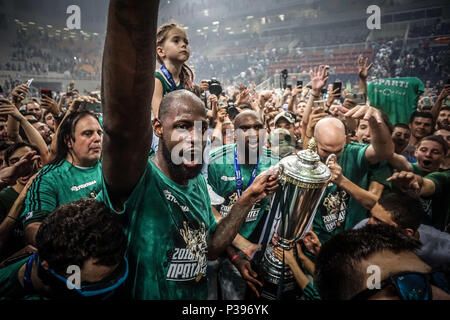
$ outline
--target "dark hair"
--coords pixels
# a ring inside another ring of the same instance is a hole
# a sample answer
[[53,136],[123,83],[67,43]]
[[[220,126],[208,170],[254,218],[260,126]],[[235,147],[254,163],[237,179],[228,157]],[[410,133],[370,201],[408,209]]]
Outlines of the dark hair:
[[394,129],[398,127],[400,128],[407,129],[409,131],[411,130],[409,126],[407,124],[401,123],[397,123],[394,125]]
[[10,158],[15,151],[23,147],[28,147],[34,151],[36,151],[38,156],[40,153],[39,148],[34,145],[32,145],[28,143],[23,142],[19,142],[12,145],[7,148],[4,155],[7,165],[10,166],[9,159],[10,161]]
[[441,108],[440,109],[438,114],[438,116],[440,112],[443,111],[450,111],[450,106],[445,106]]
[[416,232],[425,214],[422,204],[419,198],[408,195],[404,193],[398,192],[393,192],[382,195],[378,201],[381,207],[382,207],[391,214],[392,220],[400,227],[404,229],[409,228]]
[[420,117],[424,118],[428,118],[432,120],[433,120],[433,118],[431,112],[418,111],[414,111],[411,116],[410,119],[409,123],[411,123],[413,122],[415,118]]
[[36,245],[41,260],[46,260],[52,269],[61,274],[65,274],[69,265],[77,265],[81,267],[86,260],[94,257],[97,265],[113,266],[121,262],[125,253],[127,242],[122,226],[119,221],[119,217],[115,214],[103,203],[91,198],[85,198],[60,206],[43,220],[36,236]]
[[70,151],[68,145],[69,139],[75,142],[75,137],[74,135],[76,126],[79,120],[88,116],[95,118],[98,122],[96,115],[88,111],[82,111],[80,112],[74,112],[68,115],[64,121],[59,125],[59,131],[57,137],[57,145],[56,147],[57,151],[55,157],[51,163],[54,164],[58,163],[63,160],[66,159],[67,155]]
[[376,253],[384,250],[391,251],[396,254],[402,252],[409,251],[413,251],[421,247],[421,243],[417,240],[409,236],[401,229],[385,224],[367,225],[361,229],[349,230],[344,231],[338,234],[323,244],[316,260],[316,270],[314,276],[314,282],[319,294],[323,300],[345,300],[351,298],[364,288],[365,271],[360,268],[361,261]]
[[440,144],[443,150],[443,154],[446,155],[448,151],[448,147],[446,142],[442,136],[438,135],[429,135],[431,136],[427,136],[421,139],[417,145],[418,147],[424,141],[432,141],[436,142]]

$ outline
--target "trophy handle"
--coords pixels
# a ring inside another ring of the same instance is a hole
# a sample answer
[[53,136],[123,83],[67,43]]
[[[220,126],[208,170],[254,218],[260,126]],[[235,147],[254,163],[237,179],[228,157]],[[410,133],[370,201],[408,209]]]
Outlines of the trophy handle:
[[[328,166],[329,163],[332,159],[337,162],[337,158],[335,154],[330,154],[327,158],[326,162],[324,163]],[[330,182],[328,185],[328,187],[334,186],[332,185],[334,184]]]

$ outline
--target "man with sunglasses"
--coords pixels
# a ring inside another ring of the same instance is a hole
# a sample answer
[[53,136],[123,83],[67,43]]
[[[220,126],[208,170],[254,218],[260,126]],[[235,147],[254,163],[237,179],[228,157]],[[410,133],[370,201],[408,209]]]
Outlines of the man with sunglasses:
[[420,242],[399,229],[385,224],[378,225],[368,225],[360,229],[344,231],[326,242],[322,247],[316,261],[316,271],[314,277],[316,287],[323,300],[348,300],[352,299],[389,300],[450,300],[449,277],[449,270],[434,270],[417,256],[414,251],[420,248]]
[[124,256],[127,242],[121,224],[116,216],[104,204],[93,199],[81,199],[59,207],[51,214],[44,219],[36,236],[37,252],[31,255],[27,254],[10,258],[2,264],[7,266],[0,270],[0,299],[105,299],[111,297],[126,279],[128,274],[128,263]]

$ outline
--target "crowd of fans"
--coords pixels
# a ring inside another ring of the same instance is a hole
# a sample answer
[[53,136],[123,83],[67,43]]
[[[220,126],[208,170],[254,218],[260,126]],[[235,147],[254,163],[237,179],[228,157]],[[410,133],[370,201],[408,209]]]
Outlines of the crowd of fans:
[[100,59],[97,57],[101,56],[103,39],[99,37],[90,36],[90,40],[78,34],[76,39],[68,31],[66,34],[58,33],[51,34],[47,29],[29,26],[25,31],[21,26],[17,26],[15,41],[10,45],[13,50],[10,56],[5,59],[0,65],[0,71],[14,71],[20,73],[43,75],[48,75],[49,72],[64,74],[71,79],[100,79]]
[[[0,299],[120,298],[127,299],[257,299],[268,295],[261,268],[262,247],[271,246],[275,256],[290,268],[295,279],[295,297],[302,300],[335,299],[401,299],[406,300],[449,299],[450,226],[450,85],[441,56],[434,56],[427,49],[401,52],[397,41],[380,46],[373,61],[360,56],[354,63],[354,75],[359,83],[351,89],[329,81],[329,70],[325,64],[311,69],[309,83],[280,89],[256,90],[254,81],[264,80],[267,63],[289,52],[275,49],[264,52],[255,49],[246,59],[256,68],[243,69],[241,62],[224,59],[219,63],[209,63],[207,57],[198,56],[189,61],[225,74],[229,69],[245,73],[237,82],[224,84],[195,78],[188,64],[190,53],[186,30],[174,24],[167,24],[156,30],[152,27],[157,11],[153,2],[134,1],[124,16],[111,15],[104,57],[103,91],[80,95],[73,81],[61,95],[31,94],[27,83],[16,83],[0,100]],[[289,249],[278,246],[276,231],[268,224],[272,196],[280,187],[280,178],[274,168],[281,160],[308,148],[313,149],[330,170],[331,180],[319,202],[312,226],[303,239]],[[49,64],[55,63],[51,54],[22,44],[15,57],[29,65],[28,60],[38,56]],[[366,267],[376,264],[382,270],[378,285],[368,289]],[[120,40],[127,31],[137,38],[153,40],[124,48]],[[67,268],[76,265],[82,269],[80,284],[69,284]],[[419,70],[427,75],[435,75],[439,82],[426,82],[427,78],[417,77]],[[132,22],[142,27],[131,30],[116,26]],[[156,74],[147,72],[159,62]],[[275,289],[274,297],[284,297]],[[110,1],[117,10],[118,1]]]

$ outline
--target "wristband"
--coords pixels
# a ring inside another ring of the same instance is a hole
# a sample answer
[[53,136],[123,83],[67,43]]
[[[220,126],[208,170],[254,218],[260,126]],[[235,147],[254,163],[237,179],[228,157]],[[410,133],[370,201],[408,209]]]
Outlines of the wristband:
[[231,261],[233,261],[239,257],[239,254],[235,254],[231,259]]

